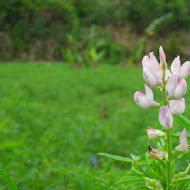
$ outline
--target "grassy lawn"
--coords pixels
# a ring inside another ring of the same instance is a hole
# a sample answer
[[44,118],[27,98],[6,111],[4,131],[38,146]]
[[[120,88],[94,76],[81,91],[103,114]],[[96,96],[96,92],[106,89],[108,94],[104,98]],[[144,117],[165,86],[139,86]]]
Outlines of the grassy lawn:
[[[113,162],[104,158],[94,157],[99,152],[105,152],[125,156],[129,156],[131,152],[135,154],[144,153],[148,146],[145,127],[150,126],[160,128],[157,116],[158,110],[145,111],[136,106],[133,100],[133,95],[136,90],[140,90],[144,91],[144,82],[142,78],[141,68],[132,68],[125,70],[118,67],[105,65],[95,69],[88,69],[72,70],[68,65],[58,64],[0,64],[0,121],[8,120],[8,124],[1,131],[0,142],[17,141],[21,146],[4,149],[0,144],[0,159],[1,157],[0,167],[6,170],[15,182],[20,190],[91,190],[120,189],[114,185],[116,180],[126,171],[129,165]],[[6,189],[3,183],[0,189]],[[158,101],[159,91],[155,96]],[[92,163],[93,158],[98,163]],[[187,103],[187,110],[189,110],[190,106]],[[186,96],[189,100],[189,91]],[[177,126],[181,129],[185,126]],[[184,114],[188,116],[189,111]]]

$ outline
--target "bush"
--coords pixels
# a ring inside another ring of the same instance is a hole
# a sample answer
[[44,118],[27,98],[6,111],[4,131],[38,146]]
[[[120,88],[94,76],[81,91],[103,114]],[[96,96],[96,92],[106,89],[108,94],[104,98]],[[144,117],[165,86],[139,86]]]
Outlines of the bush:
[[[33,1],[27,0],[10,0],[6,1],[0,1],[0,27],[4,34],[8,35],[12,43],[10,48],[14,54],[12,56],[17,58],[20,54],[20,50],[29,53],[30,45],[39,40],[44,41],[48,41],[50,38],[57,42],[62,40],[64,33],[71,32],[76,28],[78,24],[78,18],[76,14],[75,9],[71,3],[65,1],[59,0],[47,0],[45,4],[43,0],[37,0]],[[45,44],[42,42],[39,49]],[[0,45],[4,47],[4,44]],[[51,56],[56,56],[55,54]],[[3,49],[3,47],[0,48]]]
[[[153,26],[167,17],[171,13],[172,17],[167,25],[159,25],[157,32],[167,36],[174,30],[188,30],[190,25],[190,20],[189,16],[190,10],[190,2],[186,0],[177,0],[166,2],[162,0],[153,0],[147,3],[147,0],[122,0],[118,1],[114,0],[56,0],[28,0],[8,0],[6,1],[0,1],[0,25],[1,29],[0,38],[0,58],[3,60],[14,60],[14,59],[35,61],[33,60],[58,60],[77,63],[85,65],[93,65],[103,61],[111,63],[118,63],[126,59],[125,56],[130,55],[131,49],[124,51],[124,46],[114,40],[111,36],[111,31],[108,33],[104,32],[105,26],[113,25],[116,27],[124,26],[130,23],[135,32],[142,34]],[[133,58],[129,60],[135,60]]]
[[69,35],[67,38],[67,48],[63,47],[61,51],[62,53],[63,58],[66,62],[73,63],[75,64],[73,65],[77,67],[84,66],[97,66],[97,64],[104,62],[114,64],[118,64],[126,54],[124,50],[124,46],[123,46],[119,43],[111,39],[111,38],[107,33],[103,32],[102,32],[101,28],[96,26],[93,26],[89,28],[84,28],[80,30],[81,35],[77,36]]
[[[173,15],[172,23],[170,25],[169,29],[167,29],[167,33],[173,29],[179,29],[177,30],[185,29],[189,29],[190,20],[189,16],[190,10],[190,2],[186,0],[180,0],[168,1],[166,4],[166,1],[160,0],[153,0],[148,2],[148,4],[146,0],[130,0],[125,3],[124,2],[123,8],[127,10],[128,10],[127,13],[126,18],[131,22],[133,26],[138,32],[142,33],[145,29],[153,20],[163,16],[164,15],[170,13],[174,14]],[[166,34],[166,30],[164,29],[164,30]]]

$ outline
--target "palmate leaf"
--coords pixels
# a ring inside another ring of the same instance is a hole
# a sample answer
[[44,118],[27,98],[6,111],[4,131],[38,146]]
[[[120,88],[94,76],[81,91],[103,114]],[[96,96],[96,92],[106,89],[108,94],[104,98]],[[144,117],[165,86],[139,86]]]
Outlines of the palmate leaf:
[[10,190],[18,190],[18,189],[11,179],[10,178],[9,176],[4,170],[0,169],[0,174],[1,176],[8,186]]
[[132,159],[124,157],[119,156],[106,153],[98,153],[98,155],[108,158],[110,158],[110,159],[123,162],[132,163],[134,162]]

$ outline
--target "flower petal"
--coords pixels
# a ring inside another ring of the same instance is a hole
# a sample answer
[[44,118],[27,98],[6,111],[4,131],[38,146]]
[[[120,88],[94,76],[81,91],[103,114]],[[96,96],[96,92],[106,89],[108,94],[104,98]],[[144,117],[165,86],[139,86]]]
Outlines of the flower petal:
[[155,77],[157,81],[157,85],[161,85],[162,84],[163,72],[159,67],[158,69],[153,72],[153,74]]
[[177,151],[188,152],[189,150],[188,146],[187,131],[188,130],[184,129],[183,130],[180,136],[180,145],[179,145],[175,148]]
[[174,95],[175,90],[177,86],[178,78],[176,74],[175,74],[171,75],[171,76],[168,80],[166,87],[166,89],[170,97],[173,97]]
[[173,117],[168,107],[166,106],[164,106],[160,108],[159,113],[159,120],[160,124],[166,128],[167,129],[172,128],[173,124]]
[[164,65],[165,69],[167,66],[166,61],[166,57],[163,49],[161,45],[159,49],[160,60],[160,64],[162,68]]
[[178,55],[173,61],[171,65],[171,68],[172,74],[176,74],[179,75],[181,66],[180,62],[180,58]]
[[143,108],[145,108],[145,109],[150,107],[149,101],[147,99],[146,95],[138,91],[134,94],[134,100],[136,104]]
[[165,133],[163,131],[155,129],[148,127],[147,130],[147,134],[149,139],[151,139],[160,138],[165,136]]
[[143,69],[143,77],[146,82],[147,83],[152,86],[155,87],[157,86],[157,82],[155,76],[149,72],[149,71],[145,66]]
[[187,83],[185,79],[181,79],[178,83],[174,93],[174,98],[178,99],[182,98],[185,93],[186,93],[187,89]]
[[155,70],[159,68],[159,65],[157,60],[153,52],[151,52],[149,53],[150,61],[152,65]]
[[153,102],[153,93],[151,89],[146,85],[145,84],[145,89],[147,100],[151,102],[152,100]]
[[149,101],[150,107],[156,107],[160,106],[160,104],[153,100],[154,96],[152,90],[146,85],[145,84],[145,89],[147,100]]
[[169,103],[169,107],[172,114],[180,115],[181,114],[185,111],[185,100],[186,99],[182,98],[179,100],[171,100]]
[[190,73],[190,62],[188,61],[184,63],[181,67],[181,68],[179,76],[180,79],[185,79]]
[[150,60],[148,56],[147,55],[143,57],[142,63],[142,67],[149,67],[150,63]]
[[186,128],[184,128],[180,136],[180,144],[181,144],[188,147],[187,133],[187,132]]
[[171,75],[171,72],[167,69],[166,68],[165,77],[166,82],[167,81]]

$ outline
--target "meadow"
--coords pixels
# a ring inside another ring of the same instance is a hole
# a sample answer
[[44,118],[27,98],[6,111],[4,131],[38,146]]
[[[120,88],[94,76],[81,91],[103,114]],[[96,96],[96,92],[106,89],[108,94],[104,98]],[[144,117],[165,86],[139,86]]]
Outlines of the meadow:
[[[146,126],[160,127],[157,117],[158,110],[144,111],[134,104],[133,98],[134,92],[138,90],[144,91],[144,84],[141,68],[132,67],[125,69],[112,65],[104,65],[100,66],[96,69],[90,68],[72,69],[68,64],[2,64],[0,66],[0,122],[7,121],[7,124],[1,129],[0,142],[0,167],[7,171],[20,190],[91,190],[120,189],[115,183],[127,170],[130,167],[121,163],[117,163],[101,157],[97,156],[97,152],[105,152],[129,157],[130,153],[137,154],[144,153],[148,148],[146,133]],[[186,94],[187,102],[187,110],[184,115],[188,117],[190,110],[189,99],[190,91]],[[1,180],[1,189],[7,189]],[[185,126],[180,126],[176,123],[177,127],[181,129]],[[158,91],[155,95],[158,99]]]

